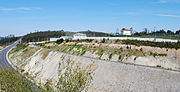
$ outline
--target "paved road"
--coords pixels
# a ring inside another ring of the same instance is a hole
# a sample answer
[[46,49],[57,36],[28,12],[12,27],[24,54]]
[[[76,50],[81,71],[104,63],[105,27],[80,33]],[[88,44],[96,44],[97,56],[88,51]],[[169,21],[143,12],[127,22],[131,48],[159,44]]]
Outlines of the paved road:
[[7,60],[6,55],[9,50],[13,47],[18,44],[20,40],[17,41],[4,49],[0,51],[0,69],[5,68],[5,69],[9,69],[12,68],[12,67]]

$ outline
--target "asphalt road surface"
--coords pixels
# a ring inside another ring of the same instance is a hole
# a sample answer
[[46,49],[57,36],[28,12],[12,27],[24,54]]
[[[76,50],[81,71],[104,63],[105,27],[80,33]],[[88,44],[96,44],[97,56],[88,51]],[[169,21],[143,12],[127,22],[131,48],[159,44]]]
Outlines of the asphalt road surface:
[[0,69],[4,69],[2,68],[7,69],[11,69],[9,68],[14,69],[12,67],[7,60],[6,55],[9,50],[20,42],[20,40],[19,40],[14,43],[10,45],[4,49],[3,48],[0,52]]

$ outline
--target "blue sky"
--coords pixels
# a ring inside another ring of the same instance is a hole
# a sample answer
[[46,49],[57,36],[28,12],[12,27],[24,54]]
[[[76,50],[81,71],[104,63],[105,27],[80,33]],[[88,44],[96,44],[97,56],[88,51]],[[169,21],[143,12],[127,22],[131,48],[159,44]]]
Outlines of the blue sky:
[[112,33],[110,32],[115,32],[117,28],[121,29],[122,28],[128,28],[133,27],[137,31],[142,31],[143,27],[152,30],[155,25],[157,29],[165,29],[165,30],[169,29],[173,31],[180,29],[180,0],[0,0],[0,36],[4,36],[9,34],[22,35],[32,32],[36,30],[58,30],[63,29],[66,31],[80,31],[89,30],[105,32]]

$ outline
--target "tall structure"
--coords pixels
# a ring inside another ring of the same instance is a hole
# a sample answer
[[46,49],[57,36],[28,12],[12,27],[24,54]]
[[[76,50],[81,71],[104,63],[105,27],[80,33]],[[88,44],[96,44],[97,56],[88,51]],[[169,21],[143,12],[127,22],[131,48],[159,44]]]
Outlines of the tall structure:
[[130,28],[131,32],[131,35],[134,34],[133,31],[133,27]]
[[117,35],[121,34],[118,32],[120,31],[119,28],[117,28],[116,32],[116,36]]

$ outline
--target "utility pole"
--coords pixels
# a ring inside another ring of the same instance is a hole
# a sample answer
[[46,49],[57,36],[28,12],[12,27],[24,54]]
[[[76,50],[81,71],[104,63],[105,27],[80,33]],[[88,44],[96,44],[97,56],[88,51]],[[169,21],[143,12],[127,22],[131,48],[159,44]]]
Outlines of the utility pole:
[[131,27],[130,30],[131,30],[131,34],[133,34],[133,27]]
[[155,37],[156,39],[156,27],[154,27]]
[[116,35],[119,35],[119,28],[117,28],[116,31]]
[[154,27],[155,38],[154,40],[156,43],[156,27]]

